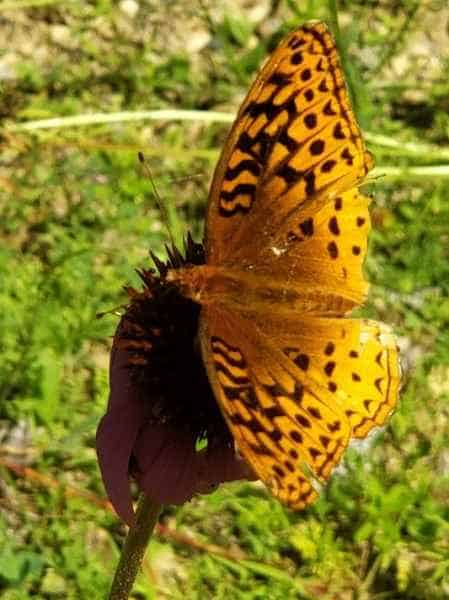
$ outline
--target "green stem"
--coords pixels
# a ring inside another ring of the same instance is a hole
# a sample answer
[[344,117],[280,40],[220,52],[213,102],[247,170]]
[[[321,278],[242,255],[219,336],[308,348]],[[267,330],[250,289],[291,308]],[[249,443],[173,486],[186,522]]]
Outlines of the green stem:
[[433,144],[414,141],[406,141],[392,138],[388,136],[374,133],[367,131],[363,131],[364,138],[371,144],[394,151],[395,155],[403,157],[414,156],[427,160],[449,160],[449,148],[444,146],[435,145]]
[[[205,122],[232,123],[236,115],[232,113],[212,111],[164,109],[166,110],[140,111],[134,112],[130,111],[107,113],[80,114],[74,116],[60,117],[17,123],[9,123],[4,126],[5,131],[30,131],[45,130],[57,128],[72,128],[83,126],[130,122],[140,122],[148,120],[187,121]],[[363,135],[368,142],[377,146],[390,149],[401,156],[412,155],[434,160],[449,160],[449,148],[444,146],[416,141],[408,141],[394,139],[390,136],[378,134],[364,130]],[[149,148],[145,153],[149,154],[153,151]],[[133,150],[133,146],[128,146],[129,148]]]
[[129,530],[116,571],[109,596],[109,600],[127,600],[132,589],[136,576],[141,564],[149,541],[163,506],[153,502],[142,494],[139,500],[136,515],[136,519],[134,524]]
[[341,42],[340,30],[338,20],[338,9],[336,0],[328,0],[329,20],[332,26],[333,32],[337,40]]
[[398,167],[380,166],[371,171],[369,177],[374,178],[378,177],[392,179],[402,179],[408,181],[412,178],[416,178],[423,181],[429,178],[445,178],[449,177],[449,165],[433,165],[435,166]]
[[230,123],[236,118],[234,114],[212,111],[186,110],[164,109],[166,110],[140,111],[126,111],[111,113],[103,113],[81,114],[73,116],[51,118],[21,123],[9,124],[4,128],[8,131],[31,131],[41,129],[48,129],[66,127],[73,127],[111,123],[117,123],[150,120],[166,120],[170,121],[175,120],[185,121],[222,122]]

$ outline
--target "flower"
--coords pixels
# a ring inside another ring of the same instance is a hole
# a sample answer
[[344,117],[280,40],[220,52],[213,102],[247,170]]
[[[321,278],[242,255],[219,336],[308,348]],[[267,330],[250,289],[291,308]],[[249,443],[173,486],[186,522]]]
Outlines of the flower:
[[[125,287],[131,300],[115,332],[110,364],[110,394],[108,408],[97,429],[97,450],[102,477],[109,497],[117,513],[130,525],[134,520],[129,477],[134,478],[140,489],[154,501],[163,504],[182,504],[196,494],[209,492],[221,483],[238,479],[255,479],[249,466],[236,454],[233,441],[210,387],[196,340],[200,307],[182,296],[175,286],[164,280],[169,269],[204,263],[204,248],[187,236],[185,259],[176,249],[167,249],[169,259],[166,264],[153,256],[159,275],[152,269],[138,272],[144,284],[142,291]],[[207,446],[198,452],[198,441],[205,441]]]

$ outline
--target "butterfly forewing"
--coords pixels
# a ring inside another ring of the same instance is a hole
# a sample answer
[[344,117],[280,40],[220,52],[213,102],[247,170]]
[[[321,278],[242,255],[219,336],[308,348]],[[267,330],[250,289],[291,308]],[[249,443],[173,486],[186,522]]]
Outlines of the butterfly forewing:
[[[260,250],[268,247],[284,221],[301,209],[316,211],[331,197],[356,185],[372,165],[371,156],[367,153],[351,108],[334,41],[324,23],[314,23],[305,25],[288,36],[279,46],[265,65],[248,93],[228,138],[214,176],[209,203],[206,227],[206,248],[209,264],[228,264],[249,265],[254,262]],[[248,245],[248,235],[253,241]]]

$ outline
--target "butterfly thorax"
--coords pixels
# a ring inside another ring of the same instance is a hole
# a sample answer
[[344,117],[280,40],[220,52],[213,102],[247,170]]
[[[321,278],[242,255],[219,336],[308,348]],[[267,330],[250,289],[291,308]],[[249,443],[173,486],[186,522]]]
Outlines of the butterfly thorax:
[[278,313],[313,314],[325,316],[340,314],[344,314],[353,308],[355,303],[348,299],[317,287],[309,287],[302,289],[292,281],[281,280],[274,275],[264,272],[257,272],[252,269],[243,270],[230,266],[205,265],[192,266],[170,270],[167,275],[167,281],[176,285],[182,295],[202,305],[210,305],[219,304],[232,310],[241,312],[266,313],[273,309]]

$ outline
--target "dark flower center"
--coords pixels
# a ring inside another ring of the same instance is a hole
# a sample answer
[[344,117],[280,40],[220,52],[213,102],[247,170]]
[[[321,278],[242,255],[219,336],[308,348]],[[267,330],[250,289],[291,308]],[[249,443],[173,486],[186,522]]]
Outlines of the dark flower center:
[[168,269],[204,264],[205,260],[203,245],[194,243],[189,234],[186,241],[185,257],[175,248],[167,248],[168,259],[165,263],[153,256],[159,274],[153,269],[137,271],[144,285],[141,291],[126,287],[130,300],[114,339],[114,345],[130,353],[129,367],[134,384],[141,387],[143,400],[149,403],[149,418],[153,424],[163,424],[189,431],[195,439],[206,439],[209,444],[221,443],[232,444],[232,440],[210,386],[201,356],[198,337],[199,305],[181,295],[177,287],[165,280]]

